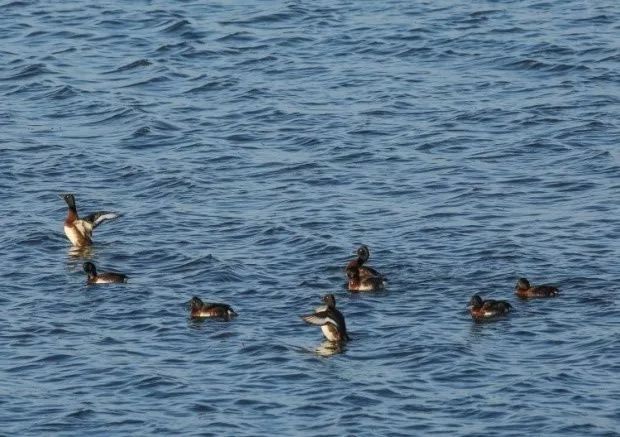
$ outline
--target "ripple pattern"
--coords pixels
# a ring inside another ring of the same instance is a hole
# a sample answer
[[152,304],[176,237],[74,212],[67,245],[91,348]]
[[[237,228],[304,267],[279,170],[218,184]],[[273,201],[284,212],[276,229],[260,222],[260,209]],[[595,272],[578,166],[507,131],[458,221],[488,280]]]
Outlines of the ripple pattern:
[[[104,2],[3,1],[0,16],[0,187],[4,196],[0,205],[0,371],[0,420],[7,435],[297,435],[620,436],[619,334],[620,139],[619,9],[614,1],[432,2],[274,2]],[[74,254],[61,230],[66,208],[57,193],[76,192],[79,211],[111,210],[124,213],[121,219],[97,228],[93,248]],[[298,317],[318,305],[320,294],[335,293],[353,339],[340,352],[328,357],[318,329],[304,325]],[[371,247],[370,263],[386,274],[390,282],[385,292],[352,296],[344,288],[343,267],[361,242]],[[475,293],[513,301],[515,314],[494,323],[473,324],[464,306]],[[185,304],[194,295],[231,304],[240,315],[233,323],[189,321]],[[563,293],[557,299],[519,302],[512,297],[514,281],[521,276],[558,285]],[[88,287],[80,267],[85,260],[130,274],[129,284]]]

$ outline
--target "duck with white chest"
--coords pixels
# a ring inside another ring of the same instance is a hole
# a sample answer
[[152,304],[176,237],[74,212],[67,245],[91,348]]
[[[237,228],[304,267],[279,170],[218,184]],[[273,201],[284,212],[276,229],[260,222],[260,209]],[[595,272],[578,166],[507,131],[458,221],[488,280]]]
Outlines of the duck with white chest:
[[313,314],[302,316],[302,318],[306,323],[321,327],[321,329],[326,339],[333,342],[344,342],[349,340],[344,316],[336,307],[336,302],[333,294],[328,294],[323,297],[324,306],[317,308]]

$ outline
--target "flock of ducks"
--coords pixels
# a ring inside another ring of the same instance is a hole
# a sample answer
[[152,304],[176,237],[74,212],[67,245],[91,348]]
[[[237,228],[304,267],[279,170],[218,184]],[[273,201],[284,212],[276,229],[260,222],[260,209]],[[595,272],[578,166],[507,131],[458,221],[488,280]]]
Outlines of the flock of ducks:
[[[500,300],[484,300],[477,294],[470,299],[468,308],[473,319],[479,321],[495,318],[508,314],[513,308],[511,304],[506,301]],[[548,284],[544,284],[536,286],[532,286],[526,278],[519,278],[515,287],[515,294],[522,299],[545,298],[556,297],[559,293],[559,288]]]
[[[61,194],[69,209],[64,224],[64,231],[67,237],[76,248],[92,245],[92,232],[100,223],[120,217],[114,212],[96,212],[83,217],[78,216],[74,194]],[[347,290],[354,292],[370,292],[384,289],[387,282],[385,276],[366,264],[370,256],[370,250],[365,244],[357,248],[357,258],[350,261],[344,269],[347,277]],[[328,294],[323,297],[324,305],[315,309],[314,313],[300,317],[308,324],[320,326],[324,336],[328,341],[341,344],[349,340],[344,316],[336,307],[336,301],[333,294]],[[504,300],[484,300],[477,294],[470,299],[468,308],[473,320],[480,321],[494,319],[508,314],[512,309],[512,305]],[[204,302],[198,297],[194,296],[189,302],[190,318],[214,318],[227,321],[238,315],[229,304]],[[526,278],[519,278],[515,287],[515,294],[523,299],[556,297],[559,292],[558,288],[548,284],[532,286]],[[85,262],[83,266],[89,284],[127,283],[128,277],[124,274],[112,272],[98,272],[93,262]]]

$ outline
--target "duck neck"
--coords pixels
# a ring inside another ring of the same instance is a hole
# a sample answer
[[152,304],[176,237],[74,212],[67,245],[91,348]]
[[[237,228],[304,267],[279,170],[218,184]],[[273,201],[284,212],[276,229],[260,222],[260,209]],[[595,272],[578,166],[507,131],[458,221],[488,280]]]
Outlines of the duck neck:
[[67,212],[67,216],[65,222],[68,224],[70,224],[79,219],[78,218],[77,210],[75,206],[70,206]]

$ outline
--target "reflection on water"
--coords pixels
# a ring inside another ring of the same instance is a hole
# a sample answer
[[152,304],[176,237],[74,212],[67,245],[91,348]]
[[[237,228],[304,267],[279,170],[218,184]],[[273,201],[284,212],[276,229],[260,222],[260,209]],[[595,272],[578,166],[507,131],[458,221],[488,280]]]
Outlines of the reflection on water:
[[[199,329],[197,330],[203,329],[206,318],[198,318],[192,317],[188,315],[187,320],[188,327],[192,329]],[[188,312],[189,308],[188,304],[184,306],[188,307],[186,309]]]
[[345,344],[340,342],[334,342],[327,340],[325,340],[316,348],[314,352],[318,355],[323,357],[327,357],[335,355],[340,353],[345,350]]
[[71,246],[68,250],[68,258],[70,262],[75,261],[90,259],[94,256],[93,246],[85,246],[81,247],[75,246]]
[[[235,335],[234,321],[230,320],[224,320],[220,318],[212,317],[192,317],[188,315],[187,318],[187,325],[190,329],[199,330],[209,329],[207,327],[213,327],[213,333],[217,333],[217,336],[222,337],[227,337]],[[233,331],[228,330],[231,327]]]

